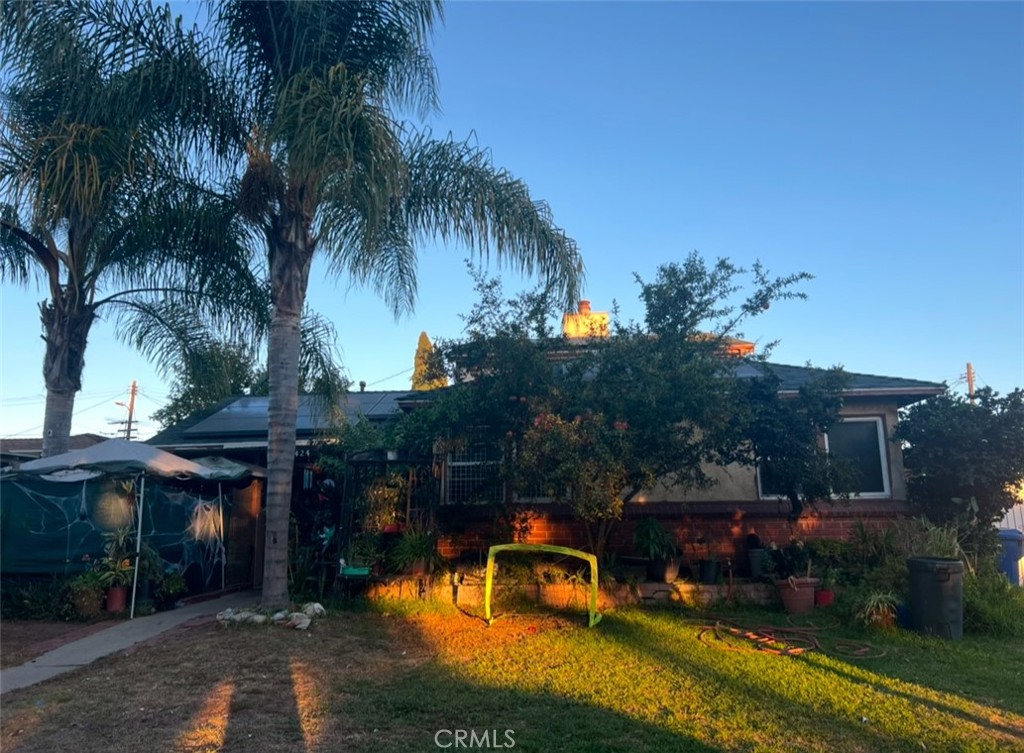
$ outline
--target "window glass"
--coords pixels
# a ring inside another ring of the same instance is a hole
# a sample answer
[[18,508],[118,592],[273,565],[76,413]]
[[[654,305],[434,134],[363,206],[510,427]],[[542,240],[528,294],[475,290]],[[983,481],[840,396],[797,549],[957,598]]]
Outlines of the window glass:
[[786,491],[778,476],[773,470],[770,459],[762,463],[758,471],[761,494],[762,497],[778,497],[785,496]]
[[[889,495],[888,476],[885,455],[882,449],[883,436],[881,418],[858,419],[848,418],[833,426],[826,438],[829,452],[851,462],[859,474],[859,490],[855,493],[863,495]],[[774,473],[769,458],[758,467],[758,480],[761,498],[781,497],[785,495],[785,489]]]
[[828,434],[828,444],[829,452],[852,462],[860,474],[860,494],[883,494],[887,492],[886,477],[882,462],[883,455],[880,448],[880,422],[876,419],[865,421],[845,420],[832,427]]

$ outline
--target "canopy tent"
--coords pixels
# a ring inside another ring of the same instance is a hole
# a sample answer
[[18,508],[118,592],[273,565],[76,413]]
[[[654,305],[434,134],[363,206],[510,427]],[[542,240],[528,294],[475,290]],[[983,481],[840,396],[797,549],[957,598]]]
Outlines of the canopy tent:
[[221,458],[209,459],[209,465],[186,459],[143,443],[120,439],[111,439],[90,447],[28,462],[21,465],[18,472],[23,474],[50,475],[71,470],[85,470],[109,473],[142,473],[154,476],[180,478],[198,478],[206,480],[233,480],[250,474],[246,466]]
[[[146,477],[151,476],[167,479],[191,480],[217,483],[217,499],[216,512],[219,517],[219,536],[223,544],[224,525],[221,482],[238,480],[243,478],[265,476],[265,470],[219,457],[204,458],[197,461],[186,459],[143,443],[119,439],[112,439],[87,448],[24,463],[16,474],[21,477],[36,477],[46,482],[82,482],[82,509],[85,509],[86,481],[104,476],[131,476],[138,481],[139,492],[136,496],[136,564],[142,547],[143,503],[146,496]],[[131,616],[134,616],[139,570],[136,566],[132,587]],[[224,558],[221,558],[221,579],[223,587]]]

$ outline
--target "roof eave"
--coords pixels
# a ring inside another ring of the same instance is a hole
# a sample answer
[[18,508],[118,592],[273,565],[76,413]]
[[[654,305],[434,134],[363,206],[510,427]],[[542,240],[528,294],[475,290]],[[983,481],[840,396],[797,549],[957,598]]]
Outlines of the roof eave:
[[[865,398],[896,397],[901,407],[945,392],[945,387],[938,385],[932,387],[899,387],[877,388],[856,388],[843,390],[843,395],[847,397],[861,397]],[[792,396],[799,394],[799,390],[793,389],[779,390],[779,395]]]

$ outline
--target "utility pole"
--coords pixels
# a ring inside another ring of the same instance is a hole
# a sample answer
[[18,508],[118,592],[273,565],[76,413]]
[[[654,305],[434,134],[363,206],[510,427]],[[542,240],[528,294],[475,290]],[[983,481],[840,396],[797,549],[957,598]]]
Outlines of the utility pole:
[[973,365],[970,361],[966,365],[966,373],[968,388],[968,395],[970,403],[974,405],[975,399],[975,378]]
[[130,390],[129,403],[117,402],[116,404],[128,408],[128,414],[125,433],[125,439],[130,440],[132,433],[135,404],[135,398],[137,394],[137,381],[133,380]]

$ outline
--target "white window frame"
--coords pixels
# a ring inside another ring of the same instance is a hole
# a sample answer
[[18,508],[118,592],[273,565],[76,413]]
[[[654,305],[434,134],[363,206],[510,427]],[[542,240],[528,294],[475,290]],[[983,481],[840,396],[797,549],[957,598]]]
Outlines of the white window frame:
[[[885,432],[883,416],[840,416],[840,423],[861,423],[874,422],[876,426],[877,443],[879,454],[879,459],[882,475],[883,491],[856,493],[849,495],[857,499],[889,499],[892,495],[892,490],[890,474],[890,468],[887,449],[887,438]],[[825,450],[829,451],[829,440],[828,433],[824,433]],[[838,494],[832,497],[837,498]]]

